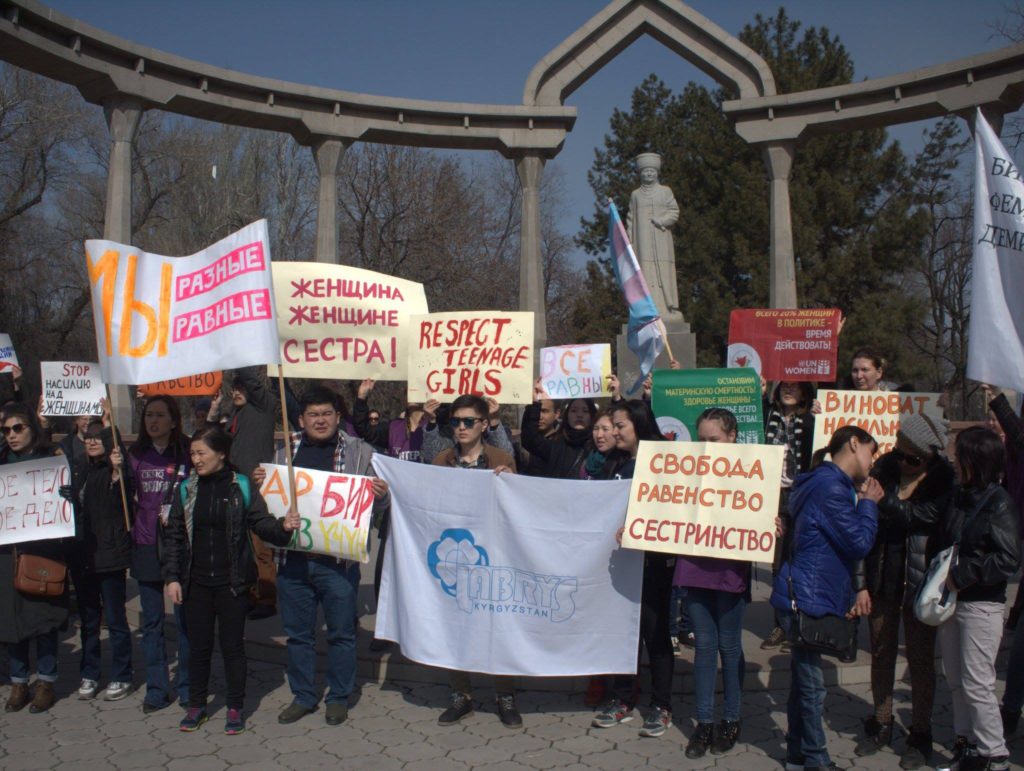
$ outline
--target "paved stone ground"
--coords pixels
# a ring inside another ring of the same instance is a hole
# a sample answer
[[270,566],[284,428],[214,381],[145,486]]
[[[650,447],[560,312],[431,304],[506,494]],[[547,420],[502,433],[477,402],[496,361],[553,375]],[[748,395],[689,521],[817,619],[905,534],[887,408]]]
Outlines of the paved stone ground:
[[[582,693],[525,690],[518,696],[525,728],[511,731],[499,723],[486,682],[476,691],[478,712],[454,727],[442,728],[435,723],[448,695],[445,686],[401,681],[363,682],[347,723],[335,728],[324,725],[322,710],[290,726],[278,725],[275,714],[291,700],[280,665],[250,661],[247,733],[232,737],[222,734],[223,702],[217,695],[212,706],[213,718],[195,734],[185,735],[176,730],[182,712],[176,705],[148,717],[141,712],[142,690],[120,702],[78,701],[73,692],[77,685],[77,640],[69,635],[61,645],[60,700],[48,714],[0,714],[0,769],[180,769],[191,771],[241,766],[251,769],[300,769],[329,766],[346,769],[456,771],[475,768],[497,771],[516,769],[630,769],[642,766],[663,769],[716,768],[750,771],[782,768],[785,691],[752,689],[744,695],[742,741],[731,754],[689,762],[683,754],[694,708],[692,696],[676,696],[674,726],[660,739],[638,738],[639,720],[607,730],[590,728],[591,711],[582,705]],[[854,757],[853,748],[861,720],[869,711],[870,694],[868,684],[831,687],[825,708],[830,750],[841,768],[898,769],[898,757],[891,749],[867,760]],[[940,684],[934,731],[939,742],[951,740],[951,712],[947,690]],[[909,686],[897,685],[897,712],[900,720],[909,720]],[[1024,738],[1012,743],[1014,767],[1024,768]],[[224,693],[220,671],[216,668],[212,693]],[[902,749],[902,737],[894,743]]]

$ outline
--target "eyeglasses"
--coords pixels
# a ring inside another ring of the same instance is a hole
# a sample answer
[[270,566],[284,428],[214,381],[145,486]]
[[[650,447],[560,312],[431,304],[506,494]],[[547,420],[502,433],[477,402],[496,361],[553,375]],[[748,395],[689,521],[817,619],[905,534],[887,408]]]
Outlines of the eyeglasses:
[[454,429],[461,427],[465,429],[470,429],[478,422],[482,422],[482,418],[472,417],[468,417],[464,418],[452,418],[450,422],[451,427]]
[[893,450],[892,453],[895,458],[899,461],[901,461],[911,466],[920,466],[924,459],[918,456],[909,454],[899,450]]
[[22,423],[17,423],[10,426],[2,426],[2,432],[5,437],[12,434],[20,434],[30,427],[26,424]]

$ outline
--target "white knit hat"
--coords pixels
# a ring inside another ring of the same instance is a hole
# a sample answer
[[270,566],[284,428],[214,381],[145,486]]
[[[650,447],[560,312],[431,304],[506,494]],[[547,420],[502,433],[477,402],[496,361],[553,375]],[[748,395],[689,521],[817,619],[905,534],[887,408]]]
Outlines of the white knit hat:
[[921,456],[927,456],[934,451],[943,452],[947,447],[949,423],[944,418],[922,414],[913,414],[900,419],[900,425],[897,435],[897,444],[904,445]]

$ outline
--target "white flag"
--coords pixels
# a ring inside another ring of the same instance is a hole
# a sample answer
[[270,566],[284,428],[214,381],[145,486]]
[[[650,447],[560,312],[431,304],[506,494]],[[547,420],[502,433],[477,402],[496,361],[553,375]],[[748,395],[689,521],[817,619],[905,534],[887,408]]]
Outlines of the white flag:
[[222,369],[280,363],[269,244],[265,220],[259,220],[192,256],[176,258],[146,253],[135,247],[104,240],[88,240],[85,245],[100,365],[106,384],[144,384]]
[[976,170],[974,206],[974,248],[972,270],[967,375],[970,379],[1019,391],[1024,389],[1024,183],[1013,159],[978,109],[975,124]]
[[374,468],[390,485],[392,509],[377,617],[376,637],[399,642],[403,655],[415,661],[444,668],[495,674],[531,676],[566,676],[636,672],[643,553],[617,548],[614,534],[624,521],[630,482],[552,480],[425,465],[374,455]]

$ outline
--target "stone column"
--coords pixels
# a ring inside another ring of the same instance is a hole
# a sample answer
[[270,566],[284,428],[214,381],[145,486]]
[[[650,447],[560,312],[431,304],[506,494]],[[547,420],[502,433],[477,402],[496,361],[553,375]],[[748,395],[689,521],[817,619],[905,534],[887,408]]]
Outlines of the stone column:
[[[108,174],[104,229],[104,238],[129,245],[132,241],[132,162],[133,144],[144,108],[139,101],[123,97],[115,97],[104,103],[104,110],[111,138],[111,146],[108,163]],[[111,407],[115,422],[122,433],[134,432],[132,390],[127,386],[119,385],[110,387]]]
[[770,226],[771,230],[770,245],[770,308],[797,308],[797,294],[789,188],[789,181],[796,144],[790,140],[763,144],[762,150],[770,181]]
[[316,262],[339,264],[338,245],[337,201],[337,171],[347,145],[340,139],[326,138],[315,143],[312,148],[319,175],[319,187],[315,257]]
[[[529,152],[515,158],[515,164],[522,191],[522,209],[520,233],[520,269],[519,308],[523,311],[532,311],[535,315],[534,345],[537,352],[547,343],[546,326],[545,284],[542,257],[542,246],[539,197],[542,174],[546,159],[538,153]],[[537,360],[535,356],[535,369]]]

